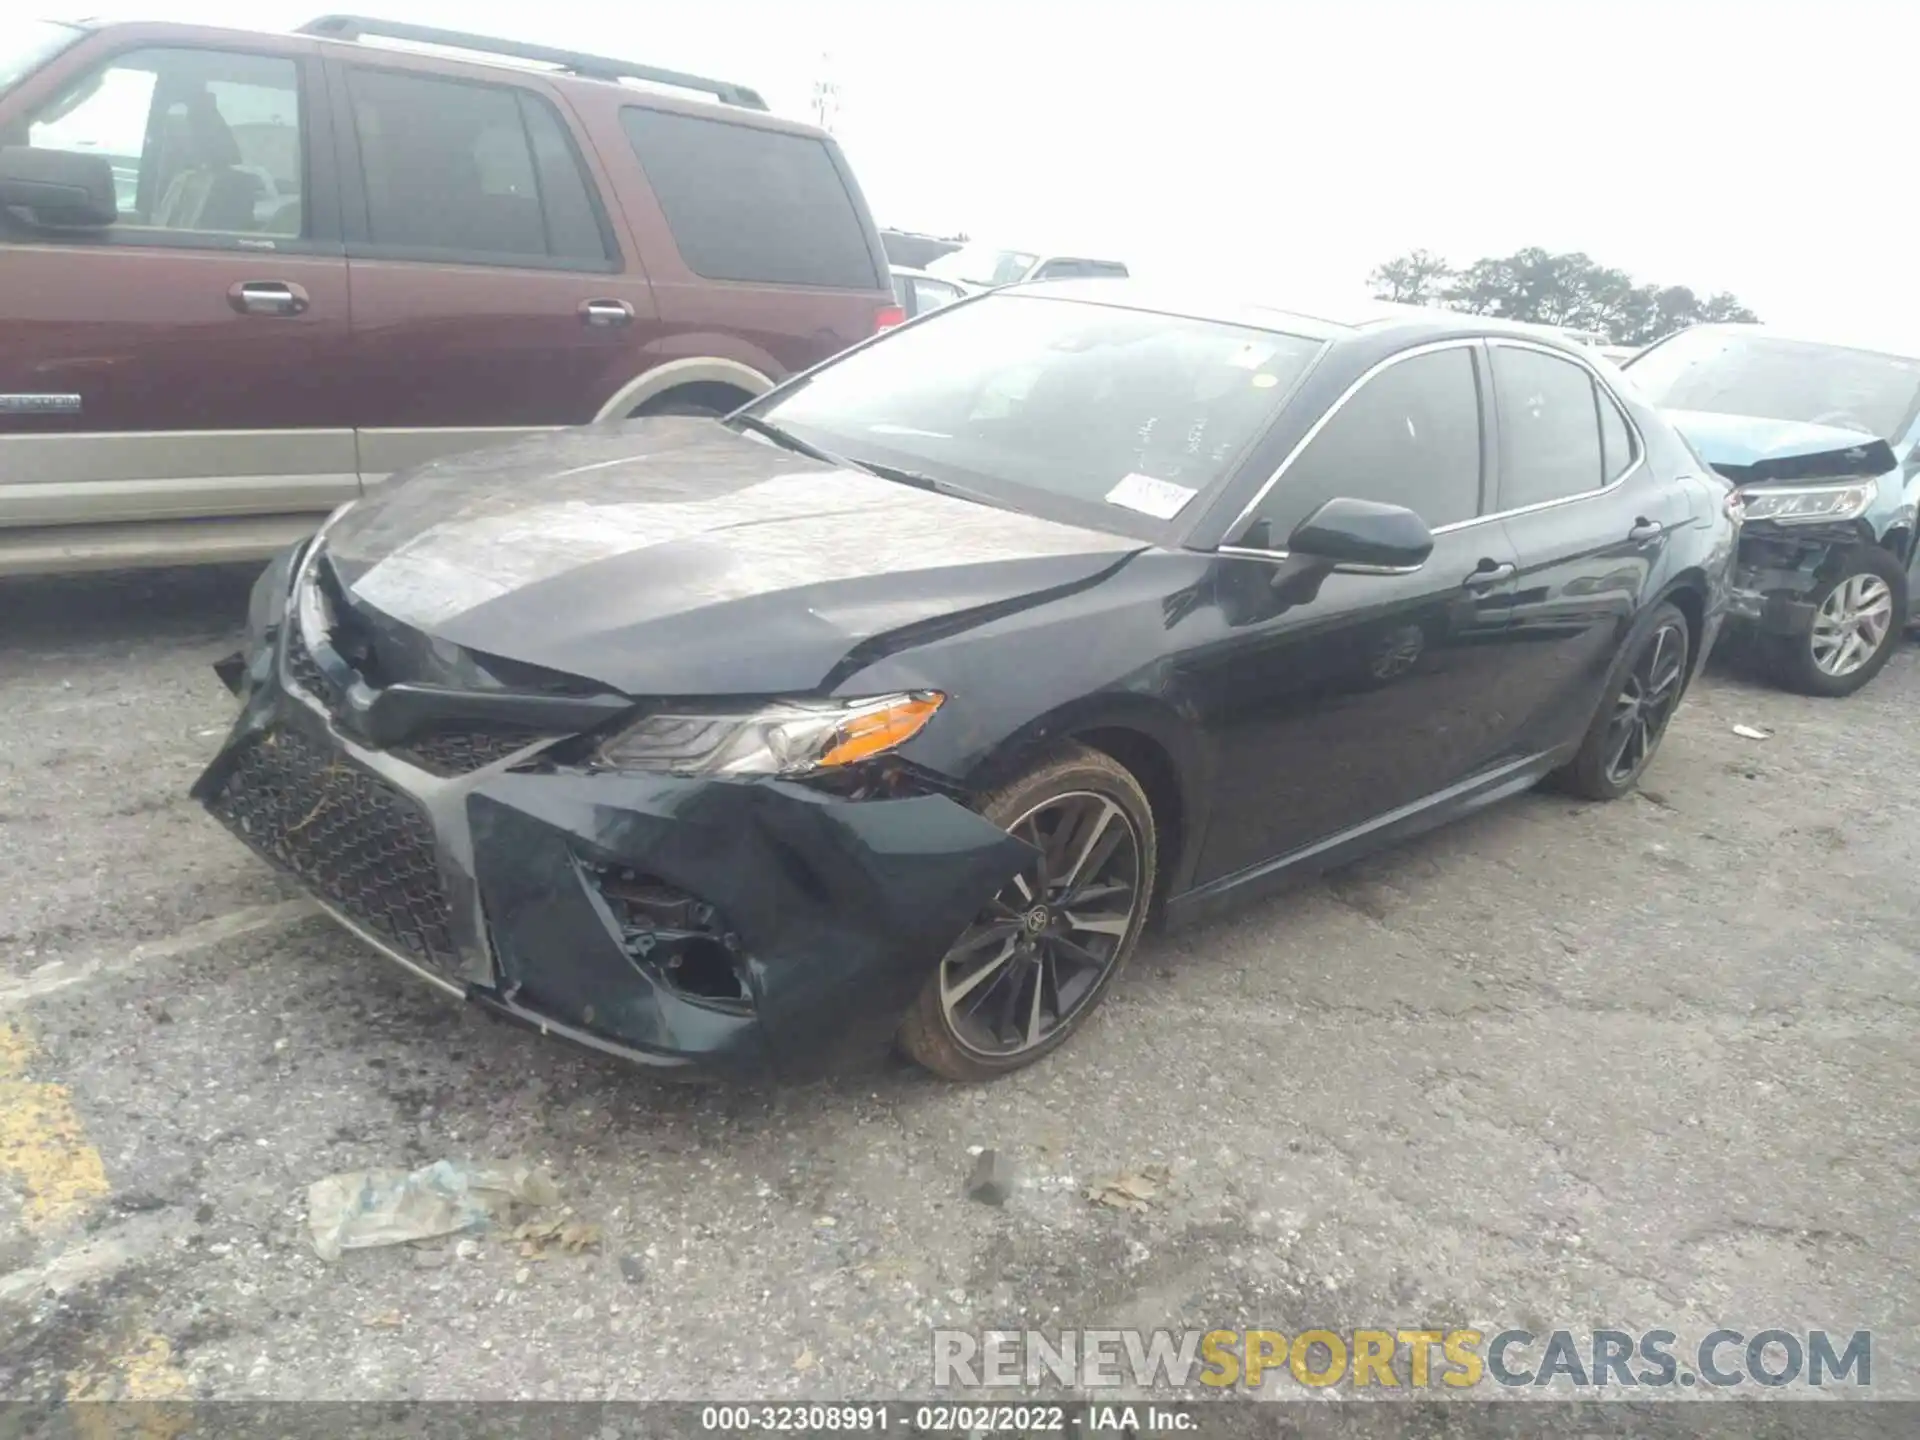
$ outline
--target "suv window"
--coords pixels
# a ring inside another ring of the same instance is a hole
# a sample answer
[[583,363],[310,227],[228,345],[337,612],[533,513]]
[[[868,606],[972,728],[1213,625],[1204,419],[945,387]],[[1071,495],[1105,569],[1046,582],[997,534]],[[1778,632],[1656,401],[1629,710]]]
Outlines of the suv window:
[[862,290],[879,289],[880,280],[863,218],[825,142],[817,137],[646,108],[628,106],[621,113],[624,128],[655,193],[679,252],[689,269],[707,279]]
[[305,232],[301,201],[305,167],[298,72],[292,59],[213,50],[156,48],[128,53],[86,76],[30,119],[27,145],[104,156],[113,168],[120,227],[224,236],[298,237]]
[[1342,497],[1399,505],[1415,511],[1433,528],[1469,520],[1479,513],[1482,464],[1480,404],[1473,353],[1468,347],[1454,347],[1406,358],[1382,370],[1347,401],[1291,464],[1255,513],[1267,523],[1266,545],[1282,550],[1292,529],[1330,499]]
[[1541,351],[1495,344],[1492,362],[1501,440],[1501,510],[1511,510],[1591,492],[1605,484],[1598,395],[1589,371],[1574,362]]
[[347,72],[367,207],[368,241],[376,247],[500,260],[605,268],[611,254],[589,182],[564,127],[543,98],[521,89],[357,67]]
[[913,282],[915,301],[913,313],[918,315],[964,298],[963,293],[956,287],[941,281],[915,276]]

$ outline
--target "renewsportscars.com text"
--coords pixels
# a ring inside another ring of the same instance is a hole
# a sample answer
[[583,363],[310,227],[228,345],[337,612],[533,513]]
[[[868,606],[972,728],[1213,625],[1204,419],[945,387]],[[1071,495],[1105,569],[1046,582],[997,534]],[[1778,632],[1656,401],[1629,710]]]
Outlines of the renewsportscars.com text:
[[1128,1330],[933,1332],[933,1384],[941,1388],[1028,1388],[1051,1383],[1082,1390],[1207,1387],[1256,1390],[1271,1385],[1457,1391],[1489,1385],[1557,1389],[1829,1386],[1868,1387],[1872,1384],[1871,1333],[1718,1328],[1689,1341],[1672,1330],[1557,1329],[1549,1331],[1436,1329],[1310,1329],[1291,1334],[1271,1330],[1149,1331]]

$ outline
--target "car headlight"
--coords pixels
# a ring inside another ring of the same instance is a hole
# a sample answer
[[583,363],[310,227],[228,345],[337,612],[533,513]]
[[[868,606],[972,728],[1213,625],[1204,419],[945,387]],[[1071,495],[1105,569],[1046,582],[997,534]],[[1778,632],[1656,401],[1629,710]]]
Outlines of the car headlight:
[[1875,495],[1877,487],[1869,482],[1835,485],[1751,488],[1741,491],[1744,521],[1772,521],[1780,523],[1806,523],[1854,519],[1863,514]]
[[740,710],[676,711],[651,714],[603,741],[595,756],[600,764],[609,768],[691,775],[795,775],[842,766],[894,749],[920,731],[945,701],[939,692],[913,692],[847,701],[790,700]]

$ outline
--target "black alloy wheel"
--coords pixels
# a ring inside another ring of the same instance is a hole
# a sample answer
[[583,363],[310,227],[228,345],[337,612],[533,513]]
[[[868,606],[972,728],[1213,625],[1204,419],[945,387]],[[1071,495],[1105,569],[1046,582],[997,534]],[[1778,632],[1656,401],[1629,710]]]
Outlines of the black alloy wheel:
[[1593,800],[1615,800],[1633,788],[1653,758],[1684,692],[1692,654],[1690,627],[1684,614],[1672,604],[1664,603],[1655,608],[1616,663],[1606,693],[1574,760],[1556,775],[1564,789]]
[[1094,1009],[1130,957],[1151,904],[1156,863],[1156,835],[1149,801],[1133,776],[1104,753],[1074,746],[985,799],[981,812],[1035,848],[1033,859],[1001,888],[939,962],[901,1028],[900,1044],[912,1058],[944,1078],[967,1081],[988,1079],[1025,1067],[1063,1043]]

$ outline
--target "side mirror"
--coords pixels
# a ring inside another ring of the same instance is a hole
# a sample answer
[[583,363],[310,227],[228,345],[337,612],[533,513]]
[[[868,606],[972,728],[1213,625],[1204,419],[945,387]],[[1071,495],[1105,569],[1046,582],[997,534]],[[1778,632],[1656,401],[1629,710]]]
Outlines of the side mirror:
[[19,146],[0,149],[0,205],[27,210],[37,222],[50,226],[97,228],[112,225],[119,217],[112,167],[106,157],[59,150]]
[[1330,562],[1337,566],[1410,572],[1423,565],[1433,550],[1433,535],[1421,517],[1408,508],[1349,498],[1335,498],[1325,503],[1296,527],[1285,546],[1290,554]]

